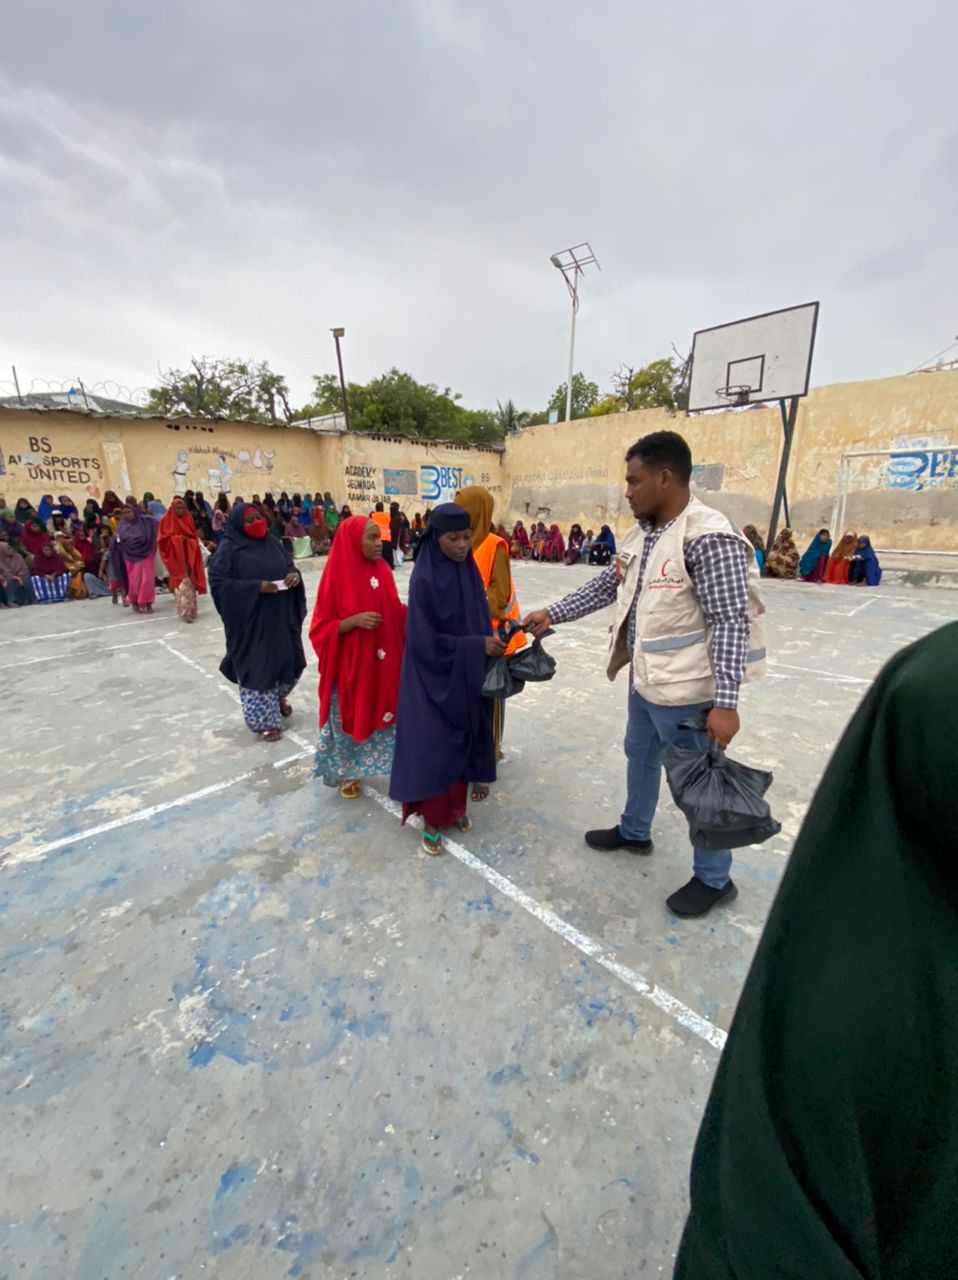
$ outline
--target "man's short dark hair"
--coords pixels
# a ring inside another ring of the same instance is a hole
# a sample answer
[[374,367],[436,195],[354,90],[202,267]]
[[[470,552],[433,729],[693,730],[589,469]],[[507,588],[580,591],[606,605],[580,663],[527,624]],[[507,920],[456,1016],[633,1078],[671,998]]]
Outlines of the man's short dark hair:
[[383,512],[384,510],[383,503],[379,500],[375,505],[375,510],[378,512]]
[[627,462],[637,458],[646,466],[653,470],[669,469],[681,482],[689,484],[692,472],[692,458],[689,446],[683,437],[676,432],[665,430],[652,433],[641,438],[630,447],[626,455]]

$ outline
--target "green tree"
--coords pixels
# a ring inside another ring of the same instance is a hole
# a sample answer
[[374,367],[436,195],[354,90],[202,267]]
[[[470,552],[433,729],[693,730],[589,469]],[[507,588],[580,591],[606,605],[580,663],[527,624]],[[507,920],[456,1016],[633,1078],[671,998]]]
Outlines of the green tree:
[[192,356],[189,369],[170,369],[160,375],[159,385],[150,389],[146,411],[165,416],[186,416],[277,424],[292,421],[294,416],[289,401],[289,390],[284,377],[270,369],[267,361],[213,358]]
[[[581,372],[575,372],[572,379],[571,418],[578,419],[587,416],[591,407],[599,398],[599,389],[597,384],[587,380]],[[557,410],[560,422],[566,418],[567,383],[562,383],[554,392],[548,403],[548,410]]]
[[612,390],[589,409],[590,416],[640,409],[662,407],[674,414],[679,406],[684,374],[683,368],[671,357],[656,360],[636,370],[634,366],[621,365],[611,375]]
[[334,373],[313,376],[314,389],[311,401],[298,412],[298,417],[319,417],[343,412],[343,400],[342,391],[338,375]]
[[502,437],[520,430],[526,423],[529,417],[527,412],[518,410],[510,397],[504,404],[498,401],[496,414],[499,430]]
[[[421,384],[408,373],[392,368],[366,384],[349,383],[347,389],[351,429],[380,434],[425,439],[441,439],[456,442],[497,443],[503,435],[497,414],[484,410],[470,410],[459,404],[460,395],[448,387],[440,389],[436,384]],[[342,411],[342,394],[336,374],[315,375],[312,402],[300,411],[300,416],[319,416]]]
[[667,408],[671,414],[676,410],[676,394],[681,371],[674,359],[667,357],[653,361],[632,374],[628,384],[630,402],[629,407],[638,409],[658,407]]

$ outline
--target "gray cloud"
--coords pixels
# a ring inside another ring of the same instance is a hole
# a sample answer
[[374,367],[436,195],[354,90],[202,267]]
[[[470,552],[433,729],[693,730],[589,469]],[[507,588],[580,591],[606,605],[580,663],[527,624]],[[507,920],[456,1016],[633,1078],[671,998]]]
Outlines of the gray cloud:
[[294,0],[117,5],[110,0],[40,0],[7,16],[0,66],[0,230],[6,258],[2,355],[30,375],[149,382],[157,364],[183,363],[192,352],[265,355],[305,398],[309,374],[333,368],[328,327],[345,323],[349,375],[364,379],[392,363],[462,390],[468,404],[510,397],[537,407],[564,376],[568,318],[564,287],[547,260],[553,250],[588,237],[603,265],[584,285],[577,365],[602,384],[619,360],[647,360],[688,343],[694,328],[816,297],[823,301],[815,382],[874,377],[906,370],[958,331],[949,282],[955,278],[954,220],[958,183],[950,58],[958,27],[951,5],[919,0],[905,12],[883,0],[863,14],[817,0],[786,13],[736,0],[727,5],[645,6],[612,0],[600,5],[412,0],[341,5]]

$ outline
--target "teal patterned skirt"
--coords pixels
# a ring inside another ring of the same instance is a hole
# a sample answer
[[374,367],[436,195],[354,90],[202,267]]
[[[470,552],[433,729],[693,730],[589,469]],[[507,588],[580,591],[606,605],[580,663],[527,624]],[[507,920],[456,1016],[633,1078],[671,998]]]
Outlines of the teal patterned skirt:
[[395,743],[395,724],[376,732],[363,742],[357,742],[342,729],[337,689],[332,695],[329,719],[320,730],[318,747],[315,754],[314,776],[321,778],[325,785],[335,787],[344,781],[379,776],[388,776],[391,772]]

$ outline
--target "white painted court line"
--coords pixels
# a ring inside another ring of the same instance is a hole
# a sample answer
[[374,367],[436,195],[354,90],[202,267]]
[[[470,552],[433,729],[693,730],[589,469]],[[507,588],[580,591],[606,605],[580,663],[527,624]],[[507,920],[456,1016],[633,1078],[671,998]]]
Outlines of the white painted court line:
[[842,683],[869,685],[873,684],[873,679],[869,678],[856,677],[848,675],[816,670],[778,661],[773,659],[769,665],[773,668],[780,668],[800,672],[821,679]]
[[4,638],[4,643],[23,643],[49,639],[61,639],[72,636],[131,626],[144,626],[152,622],[165,621],[169,623],[169,619],[161,615],[147,615],[131,621],[77,629],[72,631],[61,631],[44,635],[30,635],[18,637]]
[[[681,1026],[716,1049],[723,1049],[726,1033],[663,989],[651,983],[639,972],[623,964],[604,946],[541,904],[496,870],[453,840],[444,837],[444,849],[561,938],[598,964]],[[250,770],[174,799],[49,842],[0,862],[0,869],[4,870],[39,860],[59,849],[138,822],[147,821],[160,813],[188,805],[255,777],[256,770]],[[175,648],[163,638],[156,642],[206,678],[214,681],[222,691],[239,703],[238,695],[199,663]],[[285,735],[303,748],[300,752],[271,763],[273,768],[280,768],[313,753],[314,746],[297,734],[290,732]],[[401,817],[401,806],[367,785],[366,793],[389,814]]]
[[[609,950],[527,894],[513,882],[453,840],[444,835],[443,848],[458,860],[564,940],[601,966],[680,1025],[719,1051],[725,1046],[727,1033],[633,969],[619,962]],[[363,791],[390,815],[401,817],[401,806],[367,785]]]
[[[62,848],[81,843],[99,835],[136,823],[148,821],[157,815],[175,808],[185,806],[202,799],[219,793],[256,776],[258,769],[252,769],[174,799],[153,805],[116,819],[87,828],[79,832],[53,840],[27,851],[0,860],[0,871],[5,871],[23,864],[35,862]],[[281,768],[313,752],[300,752],[269,763],[271,768]]]
[[871,597],[855,608],[851,610],[846,616],[851,617],[856,615],[875,602],[878,597]]
[[[75,658],[76,654],[53,654],[29,659],[18,662],[0,665],[0,671],[37,663]],[[149,639],[123,644],[99,647],[96,651],[96,657],[105,652],[121,650],[150,645],[154,645],[158,642],[154,639]]]
[[[552,931],[599,964],[638,994],[652,1003],[679,1024],[716,1049],[721,1049],[725,1045],[726,1033],[667,992],[644,978],[640,973],[621,963],[599,942],[585,934],[534,899],[506,877],[453,840],[444,837],[445,849]],[[238,702],[238,695],[200,664],[162,639],[159,644],[206,678],[217,681],[221,690]],[[367,785],[363,791],[392,816],[401,816],[401,806]],[[310,742],[290,731],[284,735],[311,752],[314,748]]]
[[[240,695],[219,677],[218,673],[209,672],[199,663],[181,651],[175,648],[162,637],[158,642],[161,646],[207,679],[215,682],[218,688],[235,702],[240,705]],[[292,730],[283,729],[283,736],[294,742],[305,750],[314,751],[316,746]]]

